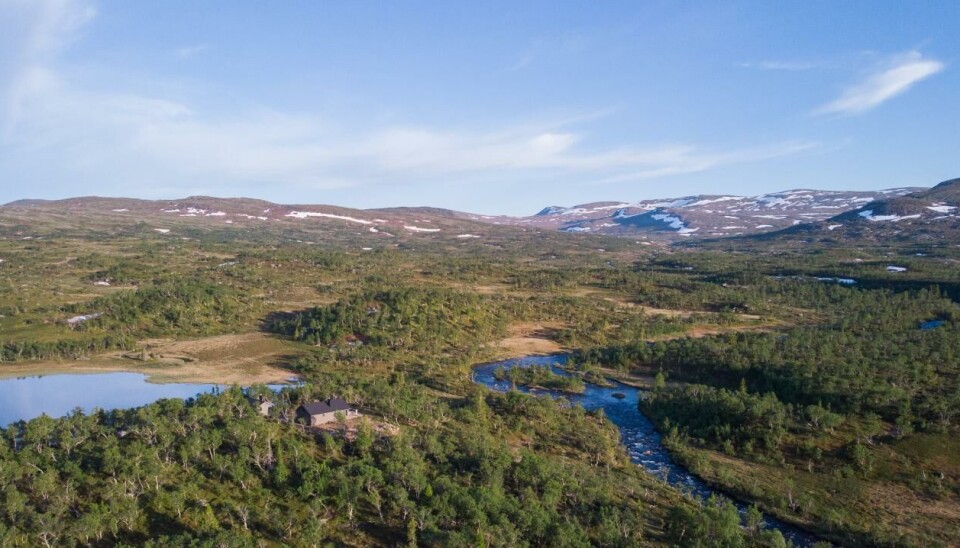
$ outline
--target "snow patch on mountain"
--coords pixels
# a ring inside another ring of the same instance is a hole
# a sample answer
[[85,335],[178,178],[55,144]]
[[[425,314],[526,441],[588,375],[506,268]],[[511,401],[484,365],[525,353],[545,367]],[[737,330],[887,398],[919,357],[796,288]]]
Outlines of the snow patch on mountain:
[[695,202],[695,198],[682,198],[670,201],[662,202],[657,202],[650,204],[651,208],[680,208],[691,205]]
[[678,217],[666,214],[653,214],[651,218],[664,222],[671,228],[675,229],[679,235],[687,235],[699,230],[699,228],[690,228]]
[[677,229],[681,229],[685,227],[685,226],[681,219],[677,217],[665,214],[655,214],[651,216],[654,219],[662,221],[667,224],[672,228]]
[[312,217],[328,218],[341,220],[367,225],[374,224],[370,221],[347,216],[338,215],[316,212],[293,211],[286,214],[285,217],[289,217],[301,219]]
[[684,205],[685,208],[690,207],[697,207],[710,204],[734,200],[741,200],[744,198],[740,196],[723,196],[718,198],[712,199],[703,199]]
[[859,216],[873,222],[887,221],[896,222],[903,220],[913,219],[917,219],[921,217],[919,214],[902,216],[896,215],[874,215],[873,210],[865,210],[859,213]]
[[630,204],[624,203],[618,203],[610,205],[598,206],[591,208],[592,211],[600,211],[612,209],[616,209],[630,206]]
[[558,206],[548,206],[537,213],[536,216],[545,216],[561,214],[567,210],[567,208]]

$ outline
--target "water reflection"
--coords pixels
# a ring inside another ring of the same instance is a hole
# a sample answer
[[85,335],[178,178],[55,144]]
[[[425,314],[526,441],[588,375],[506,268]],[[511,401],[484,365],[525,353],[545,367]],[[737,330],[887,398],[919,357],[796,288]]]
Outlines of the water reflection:
[[62,374],[14,378],[0,380],[0,428],[20,420],[28,420],[44,414],[53,417],[65,416],[78,407],[88,414],[96,408],[103,409],[129,408],[141,406],[163,398],[189,398],[224,386],[213,384],[195,384],[181,383],[159,384],[147,382],[147,376],[139,373],[118,372],[97,374]]

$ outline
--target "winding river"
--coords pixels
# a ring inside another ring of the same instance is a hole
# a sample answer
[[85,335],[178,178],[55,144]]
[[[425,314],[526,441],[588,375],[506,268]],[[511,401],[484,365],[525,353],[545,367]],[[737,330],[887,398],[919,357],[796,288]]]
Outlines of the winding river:
[[[651,473],[665,479],[668,483],[702,499],[719,493],[672,460],[653,424],[637,409],[641,389],[618,383],[613,387],[603,387],[587,382],[584,394],[567,394],[549,390],[518,387],[523,392],[563,397],[590,410],[602,408],[607,418],[619,428],[622,442],[626,448],[632,461]],[[511,390],[511,381],[498,381],[493,374],[500,367],[507,369],[514,367],[549,366],[554,373],[566,376],[570,374],[558,367],[565,363],[567,356],[559,355],[526,357],[479,365],[474,368],[474,381],[501,392]],[[818,540],[815,536],[774,518],[764,516],[764,522],[767,527],[778,530],[796,546],[810,546]],[[734,500],[742,514],[748,506]],[[614,397],[615,392],[625,397]]]

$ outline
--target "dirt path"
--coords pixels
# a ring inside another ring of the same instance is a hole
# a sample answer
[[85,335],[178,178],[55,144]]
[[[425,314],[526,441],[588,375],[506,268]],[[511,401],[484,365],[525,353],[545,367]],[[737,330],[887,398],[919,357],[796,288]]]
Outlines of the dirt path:
[[275,365],[280,357],[295,352],[287,342],[259,333],[248,333],[216,336],[189,340],[155,339],[142,341],[137,348],[148,353],[148,360],[124,358],[125,352],[109,352],[81,360],[53,360],[0,365],[0,378],[63,373],[137,372],[147,374],[151,382],[184,382],[232,384],[270,384],[287,382],[294,374]]

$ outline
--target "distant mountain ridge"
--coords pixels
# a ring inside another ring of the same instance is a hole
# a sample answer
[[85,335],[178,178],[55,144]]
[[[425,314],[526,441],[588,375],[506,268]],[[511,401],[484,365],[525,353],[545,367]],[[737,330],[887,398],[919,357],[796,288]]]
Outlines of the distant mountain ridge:
[[830,191],[798,189],[750,197],[730,195],[701,195],[678,198],[629,202],[596,202],[569,207],[549,206],[534,215],[520,218],[496,217],[496,222],[575,232],[656,239],[701,238],[729,237],[771,232],[799,225],[821,221],[887,197],[897,197],[924,190],[920,188],[896,188],[878,191]]
[[960,242],[960,178],[942,182],[934,187],[905,195],[884,197],[821,221],[766,235],[770,239],[803,239],[807,241],[856,240],[867,242],[878,242],[895,240],[928,243],[946,240]]
[[399,207],[362,210],[328,205],[299,205],[279,204],[257,199],[195,196],[174,200],[149,200],[122,198],[80,197],[61,200],[21,200],[0,206],[0,217],[28,224],[38,213],[67,225],[82,226],[82,219],[97,219],[122,224],[148,224],[164,235],[177,225],[195,227],[236,226],[249,227],[264,226],[362,233],[375,238],[446,236],[452,239],[477,238],[480,231],[498,227],[535,231],[554,231],[634,238],[652,242],[661,242],[748,237],[836,240],[840,238],[943,238],[945,233],[960,235],[960,179],[954,179],[930,188],[897,188],[875,191],[834,191],[798,189],[749,197],[729,195],[702,195],[632,202],[600,201],[568,207],[549,206],[528,217],[479,215],[432,207]]
[[[465,214],[437,208],[396,208],[361,210],[328,205],[301,205],[279,204],[257,199],[193,196],[174,200],[148,200],[125,198],[82,197],[57,200],[20,200],[0,206],[0,225],[31,227],[43,222],[49,227],[80,229],[98,227],[108,231],[119,230],[133,231],[144,230],[170,236],[183,236],[188,229],[242,228],[297,231],[303,236],[314,234],[329,237],[337,235],[363,236],[364,242],[391,241],[432,236],[451,240],[479,238],[477,230],[493,230],[498,227],[468,219]],[[22,236],[32,237],[27,231]]]

